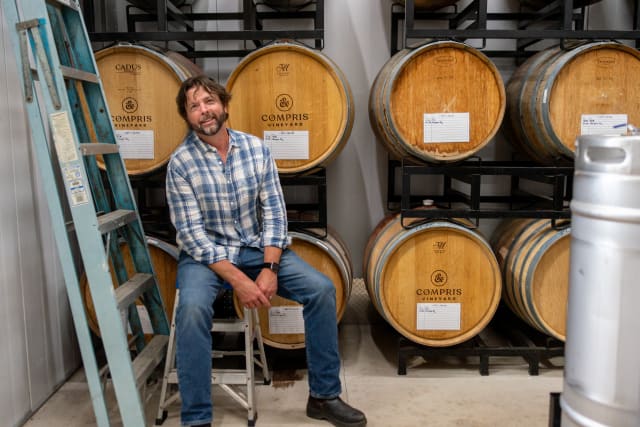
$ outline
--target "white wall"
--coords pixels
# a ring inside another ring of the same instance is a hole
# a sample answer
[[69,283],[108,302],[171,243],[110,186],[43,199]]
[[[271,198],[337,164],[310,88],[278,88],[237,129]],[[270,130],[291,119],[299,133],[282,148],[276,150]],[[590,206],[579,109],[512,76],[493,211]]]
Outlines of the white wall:
[[0,130],[2,137],[0,160],[0,410],[3,426],[18,426],[34,411],[79,367],[81,363],[64,284],[51,229],[45,197],[41,192],[33,159],[20,86],[13,52],[4,18],[0,18],[1,31],[0,46]]
[[[58,262],[45,200],[39,189],[38,177],[32,156],[12,47],[8,42],[5,22],[1,18],[2,34],[0,41],[0,132],[4,136],[0,164],[0,344],[0,409],[3,425],[17,425],[43,402],[80,364],[61,271]],[[328,168],[328,221],[348,243],[357,277],[361,274],[362,253],[370,233],[386,212],[386,152],[377,141],[370,127],[367,106],[370,88],[377,73],[390,56],[390,0],[325,0],[325,39],[323,52],[339,66],[349,81],[355,102],[356,113],[350,140],[340,155]],[[631,29],[633,0],[604,0],[590,8],[589,28]],[[97,23],[105,31],[124,31],[124,0],[105,0],[96,6]],[[239,59],[224,58],[200,61],[206,72],[224,82]],[[194,11],[239,11],[242,0],[194,0]],[[508,149],[500,136],[480,153],[489,160],[502,156]],[[515,11],[517,0],[490,0],[490,11]],[[238,23],[210,23],[199,24],[209,30],[238,29]],[[515,68],[512,60],[502,60],[497,64],[506,81]],[[223,42],[202,42],[202,48],[213,48]],[[482,221],[481,226],[490,227],[491,220]]]

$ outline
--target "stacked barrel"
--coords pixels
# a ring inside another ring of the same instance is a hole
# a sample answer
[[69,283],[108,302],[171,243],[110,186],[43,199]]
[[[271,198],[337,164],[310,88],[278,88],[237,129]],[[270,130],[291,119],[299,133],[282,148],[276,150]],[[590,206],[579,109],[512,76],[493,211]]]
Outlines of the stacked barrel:
[[[418,164],[450,163],[453,171],[456,163],[472,157],[493,141],[501,129],[517,155],[540,165],[572,164],[576,138],[582,134],[623,133],[627,124],[640,122],[640,109],[636,107],[640,88],[635,76],[640,75],[640,55],[637,50],[615,41],[575,41],[544,49],[533,55],[518,68],[505,85],[492,61],[481,52],[463,43],[448,41],[427,41],[417,46],[400,50],[384,64],[373,83],[369,99],[369,115],[372,129],[392,159]],[[570,224],[543,219],[505,219],[491,235],[491,255],[483,251],[484,275],[465,277],[467,263],[479,260],[474,251],[449,252],[453,262],[434,249],[445,242],[466,227],[453,220],[426,221],[413,229],[401,227],[397,218],[384,219],[372,233],[364,260],[367,288],[378,311],[401,334],[415,342],[432,346],[450,345],[469,338],[487,324],[495,310],[494,301],[486,296],[497,290],[506,306],[529,325],[546,335],[564,341],[568,287]],[[423,309],[431,313],[436,307],[425,306],[425,293],[430,296],[445,290],[447,286],[452,286],[446,300],[432,300],[444,310],[457,309],[456,332],[427,327],[421,319]],[[468,286],[475,291],[473,303],[464,298],[470,291],[452,283],[436,285],[432,280],[436,271]],[[467,233],[476,243],[485,241],[481,234],[467,226]],[[523,7],[539,9],[547,5],[540,2],[523,2]],[[474,323],[469,313],[483,313],[482,323]],[[416,9],[430,7],[416,2]],[[492,273],[496,267],[500,273],[496,278]],[[431,238],[436,229],[441,237]]]

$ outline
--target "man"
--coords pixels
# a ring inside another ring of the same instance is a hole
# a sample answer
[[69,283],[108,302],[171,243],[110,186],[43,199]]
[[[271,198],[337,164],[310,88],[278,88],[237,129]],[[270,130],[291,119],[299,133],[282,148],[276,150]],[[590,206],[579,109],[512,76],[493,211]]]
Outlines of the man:
[[341,387],[339,376],[340,364],[338,349],[335,289],[329,278],[312,268],[288,248],[286,209],[275,162],[268,149],[258,137],[226,128],[230,95],[225,88],[206,76],[196,76],[183,82],[176,99],[178,110],[190,129],[189,134],[173,154],[167,168],[166,189],[171,218],[177,232],[177,242],[181,250],[178,264],[177,283],[180,289],[180,297],[176,315],[177,357],[178,378],[182,402],[181,421],[185,426],[210,425],[212,416],[210,373],[211,367],[211,326],[214,300],[225,282],[230,284],[240,304],[249,308],[270,307],[270,299],[275,293],[303,304],[304,321],[310,394],[307,403],[307,416],[317,419],[325,419],[337,426],[366,426],[366,418],[362,412],[349,406],[339,398]]

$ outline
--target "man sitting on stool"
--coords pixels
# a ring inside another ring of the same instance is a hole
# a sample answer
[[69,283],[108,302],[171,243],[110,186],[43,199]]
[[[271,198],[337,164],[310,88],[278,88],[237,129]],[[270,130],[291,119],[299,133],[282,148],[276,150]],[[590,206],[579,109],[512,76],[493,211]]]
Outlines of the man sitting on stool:
[[228,106],[231,97],[225,88],[206,76],[195,76],[184,81],[176,99],[178,110],[191,130],[173,154],[167,168],[166,181],[167,199],[180,250],[177,275],[180,297],[176,318],[176,354],[179,386],[182,400],[181,421],[185,426],[210,425],[212,419],[211,388],[211,327],[213,319],[213,302],[226,281],[241,304],[248,308],[270,307],[270,299],[276,294],[302,304],[310,394],[307,403],[307,416],[317,419],[325,419],[337,426],[366,426],[365,414],[341,401],[340,362],[338,347],[335,287],[327,277],[310,266],[287,247],[288,243],[286,210],[276,164],[268,148],[258,137],[227,128]]

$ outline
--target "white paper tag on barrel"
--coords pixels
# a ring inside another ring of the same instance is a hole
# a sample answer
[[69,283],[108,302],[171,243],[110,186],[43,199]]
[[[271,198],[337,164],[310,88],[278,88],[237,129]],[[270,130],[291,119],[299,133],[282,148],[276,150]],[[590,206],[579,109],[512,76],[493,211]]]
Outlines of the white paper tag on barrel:
[[269,334],[304,334],[304,322],[302,313],[303,307],[301,306],[281,306],[277,307],[273,307],[269,309]]
[[461,303],[417,303],[417,330],[461,330]]
[[154,130],[116,130],[115,132],[121,156],[124,159],[154,159]]
[[424,143],[441,143],[466,142],[470,142],[469,129],[469,112],[461,113],[438,113],[434,114],[424,113]]
[[270,149],[275,160],[309,160],[309,131],[282,131],[265,131],[263,140]]
[[595,135],[618,134],[625,133],[628,119],[627,114],[583,114],[581,117],[581,135]]

